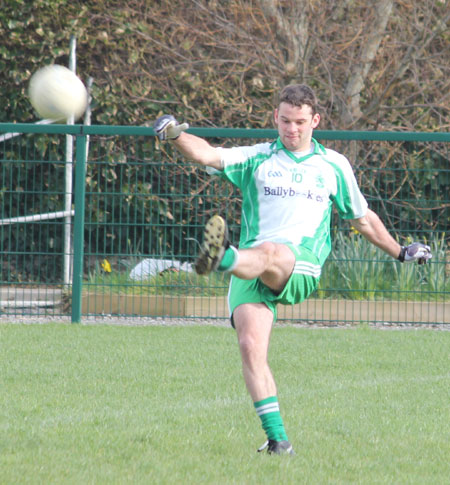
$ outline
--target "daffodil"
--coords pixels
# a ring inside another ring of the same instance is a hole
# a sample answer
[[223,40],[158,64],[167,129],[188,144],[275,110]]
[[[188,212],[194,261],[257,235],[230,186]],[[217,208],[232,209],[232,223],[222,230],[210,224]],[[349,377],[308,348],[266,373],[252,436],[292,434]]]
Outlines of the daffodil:
[[111,273],[111,266],[108,260],[106,258],[102,261],[101,266],[102,268],[105,272],[110,273]]

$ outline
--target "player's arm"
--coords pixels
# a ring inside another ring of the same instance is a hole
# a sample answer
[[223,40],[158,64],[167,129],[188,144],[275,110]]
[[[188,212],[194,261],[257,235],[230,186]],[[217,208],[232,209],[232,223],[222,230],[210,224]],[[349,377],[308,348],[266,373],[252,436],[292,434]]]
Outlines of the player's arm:
[[161,141],[171,140],[180,152],[187,158],[202,165],[212,167],[218,170],[222,170],[222,165],[220,153],[216,148],[211,145],[204,139],[184,132],[190,127],[187,123],[179,124],[175,118],[171,115],[163,115],[156,120],[153,126],[155,133]]
[[174,144],[181,153],[187,158],[202,165],[212,167],[218,170],[222,170],[222,163],[220,153],[216,148],[211,145],[204,139],[188,133],[182,133],[174,142]]
[[375,212],[369,209],[367,209],[366,215],[358,219],[351,220],[352,226],[370,242],[378,247],[394,258],[396,258],[400,255],[401,248],[400,244],[393,238]]
[[352,225],[369,241],[381,249],[394,258],[402,262],[418,261],[419,265],[425,263],[432,257],[429,246],[419,243],[413,243],[408,246],[401,246],[390,234],[376,213],[368,209],[366,215],[361,218],[352,220]]

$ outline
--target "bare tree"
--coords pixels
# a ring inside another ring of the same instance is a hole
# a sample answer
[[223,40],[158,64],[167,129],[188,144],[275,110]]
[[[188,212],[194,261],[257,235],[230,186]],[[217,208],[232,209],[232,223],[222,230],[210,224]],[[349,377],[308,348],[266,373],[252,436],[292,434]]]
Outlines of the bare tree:
[[[205,126],[270,127],[272,122],[271,110],[275,93],[288,82],[305,82],[315,88],[323,104],[323,128],[378,129],[448,129],[450,80],[448,23],[450,13],[443,0],[379,0],[375,3],[364,0],[235,0],[217,1],[195,0],[173,7],[173,0],[160,0],[148,3],[144,0],[130,0],[125,7],[119,0],[110,0],[106,11],[98,2],[88,11],[95,23],[94,33],[101,41],[87,45],[89,68],[99,85],[103,84],[122,100],[127,123],[141,119],[146,102],[153,110],[170,105],[170,110]],[[103,47],[106,42],[115,49]]]
[[289,8],[285,5],[284,7],[277,5],[282,3],[275,0],[259,0],[261,9],[266,18],[270,19],[275,24],[276,39],[282,46],[287,73],[302,79],[306,72],[310,57],[314,47],[314,38],[311,34],[312,24],[311,8],[308,1],[300,2],[290,2]]
[[394,0],[380,0],[373,2],[374,16],[372,21],[367,23],[363,33],[361,33],[361,44],[359,56],[354,63],[344,89],[344,98],[341,104],[341,116],[343,123],[347,126],[351,126],[363,116],[361,109],[361,93],[364,89],[366,80],[383,38],[385,35],[386,27],[392,11]]

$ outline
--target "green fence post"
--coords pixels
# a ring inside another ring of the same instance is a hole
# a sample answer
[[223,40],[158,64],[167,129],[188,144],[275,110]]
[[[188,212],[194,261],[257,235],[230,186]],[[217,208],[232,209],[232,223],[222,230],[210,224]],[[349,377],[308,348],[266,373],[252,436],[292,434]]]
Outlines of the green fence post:
[[82,291],[83,263],[84,227],[85,197],[86,162],[87,154],[87,135],[76,135],[76,156],[75,179],[75,206],[74,227],[73,248],[74,252],[73,265],[72,305],[72,313],[71,318],[72,323],[81,323]]

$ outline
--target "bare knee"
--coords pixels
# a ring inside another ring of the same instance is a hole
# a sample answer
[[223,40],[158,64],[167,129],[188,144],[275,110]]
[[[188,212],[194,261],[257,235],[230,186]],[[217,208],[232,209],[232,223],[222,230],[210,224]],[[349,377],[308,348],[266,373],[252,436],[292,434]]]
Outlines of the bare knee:
[[264,255],[265,261],[265,269],[260,276],[261,281],[271,289],[278,292],[282,290],[292,273],[295,263],[295,256],[291,249],[287,245],[268,242],[264,242],[259,247]]
[[277,244],[274,243],[269,241],[266,241],[257,246],[269,260],[274,258],[275,255],[277,250]]
[[238,338],[238,342],[241,353],[242,356],[246,358],[246,360],[250,360],[255,353],[256,353],[256,349],[257,345],[256,340],[252,335],[248,334],[241,334]]
[[261,303],[247,303],[238,306],[234,311],[233,316],[238,339],[239,349],[244,363],[259,363],[266,360],[268,351],[269,343],[273,320],[273,315],[266,305]]
[[272,242],[264,242],[257,246],[257,250],[260,252],[260,256],[262,260],[264,266],[266,270],[270,270],[274,266],[277,264],[278,245]]
[[259,369],[263,368],[266,364],[267,360],[267,349],[259,344],[258,340],[254,338],[250,335],[246,335],[239,338],[239,345],[242,361],[244,366],[248,369]]

